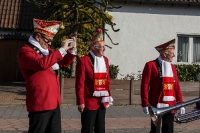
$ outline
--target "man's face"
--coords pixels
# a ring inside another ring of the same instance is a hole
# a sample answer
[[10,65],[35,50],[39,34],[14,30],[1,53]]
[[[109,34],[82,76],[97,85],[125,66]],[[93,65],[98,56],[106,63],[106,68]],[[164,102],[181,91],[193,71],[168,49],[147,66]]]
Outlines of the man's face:
[[93,50],[92,50],[95,55],[100,57],[104,55],[105,47],[105,46],[104,42],[100,42],[102,43],[97,44],[99,45],[93,46]]
[[48,49],[49,45],[51,45],[51,43],[53,40],[53,38],[51,37],[49,37],[45,35],[38,33],[39,39],[39,41],[38,41],[42,48],[47,49]]
[[169,62],[173,62],[172,61],[175,56],[174,50],[169,50],[171,51],[166,51],[168,52],[164,53],[164,58],[165,56],[164,60]]

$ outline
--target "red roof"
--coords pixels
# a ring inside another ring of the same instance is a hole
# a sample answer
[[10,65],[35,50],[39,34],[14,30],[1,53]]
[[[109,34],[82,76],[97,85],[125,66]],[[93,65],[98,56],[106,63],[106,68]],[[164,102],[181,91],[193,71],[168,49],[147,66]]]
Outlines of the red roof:
[[10,29],[27,30],[33,30],[33,18],[44,19],[45,15],[44,9],[41,9],[37,7],[33,4],[28,2],[25,0],[0,0],[0,29]]

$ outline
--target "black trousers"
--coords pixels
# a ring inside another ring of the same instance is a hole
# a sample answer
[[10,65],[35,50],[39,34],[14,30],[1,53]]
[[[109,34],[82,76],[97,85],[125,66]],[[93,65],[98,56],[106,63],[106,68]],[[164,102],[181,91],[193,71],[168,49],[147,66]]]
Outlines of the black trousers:
[[93,133],[94,130],[94,133],[105,133],[105,118],[106,110],[103,105],[102,103],[99,108],[97,109],[99,110],[88,110],[84,109],[84,110],[81,114],[81,122],[82,126],[81,133]]
[[28,116],[29,118],[29,128],[28,133],[61,133],[61,118],[60,107],[55,108],[57,109],[52,110],[36,112],[29,112]]
[[[151,119],[151,129],[150,133],[161,133],[159,132],[162,131],[162,133],[173,133],[174,127],[174,115],[170,113],[168,113],[164,115],[163,114],[162,119],[159,120],[157,126],[154,125]],[[157,132],[156,131],[157,129]]]

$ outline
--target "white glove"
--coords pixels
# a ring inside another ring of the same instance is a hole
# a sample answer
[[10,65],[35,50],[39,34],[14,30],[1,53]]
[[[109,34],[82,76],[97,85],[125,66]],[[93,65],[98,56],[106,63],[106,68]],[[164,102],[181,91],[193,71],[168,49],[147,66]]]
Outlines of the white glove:
[[149,114],[148,107],[143,107],[143,111],[145,114]]
[[180,109],[180,114],[185,114],[185,109],[186,108],[182,107]]

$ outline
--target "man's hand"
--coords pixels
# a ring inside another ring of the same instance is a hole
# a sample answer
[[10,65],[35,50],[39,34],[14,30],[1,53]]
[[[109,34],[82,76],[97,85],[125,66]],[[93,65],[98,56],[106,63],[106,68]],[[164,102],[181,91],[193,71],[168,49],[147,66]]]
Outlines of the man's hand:
[[76,37],[72,37],[72,38],[74,42],[74,47],[73,45],[72,50],[76,49]]
[[85,104],[80,104],[82,105],[78,105],[78,109],[80,113],[81,112],[82,113],[85,107]]
[[185,114],[185,109],[186,108],[182,107],[180,109],[180,114]]
[[143,111],[145,114],[149,114],[148,107],[143,107]]
[[[65,51],[72,50],[76,49],[76,39],[77,38],[73,37],[70,39],[66,39],[62,41],[61,46],[61,47],[65,49]],[[74,46],[70,46],[70,42],[71,44],[74,40],[75,41],[75,45]]]

